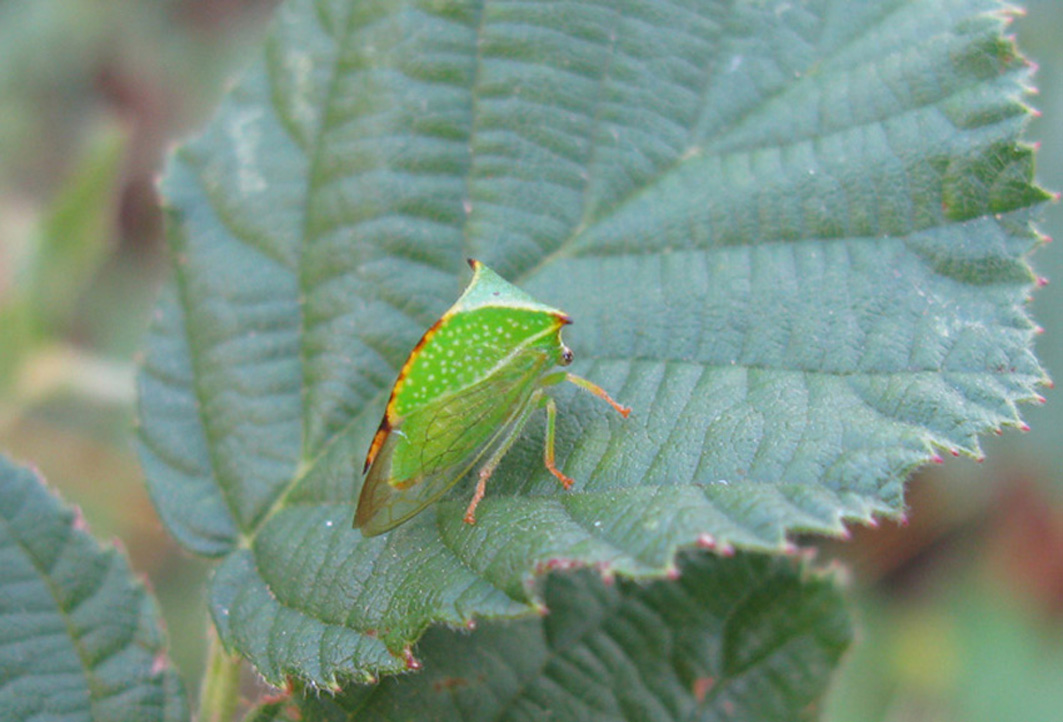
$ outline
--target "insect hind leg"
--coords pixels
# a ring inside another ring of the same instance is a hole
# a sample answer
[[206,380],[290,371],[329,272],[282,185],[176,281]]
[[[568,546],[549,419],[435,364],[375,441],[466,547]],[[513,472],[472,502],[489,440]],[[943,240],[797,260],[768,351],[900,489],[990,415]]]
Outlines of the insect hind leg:
[[464,517],[464,522],[471,525],[476,523],[475,510],[485,494],[487,481],[491,476],[498,465],[517,439],[532,411],[539,407],[544,395],[541,389],[532,394],[528,402],[503,439],[494,450],[478,472],[478,482],[472,499],[466,510]]

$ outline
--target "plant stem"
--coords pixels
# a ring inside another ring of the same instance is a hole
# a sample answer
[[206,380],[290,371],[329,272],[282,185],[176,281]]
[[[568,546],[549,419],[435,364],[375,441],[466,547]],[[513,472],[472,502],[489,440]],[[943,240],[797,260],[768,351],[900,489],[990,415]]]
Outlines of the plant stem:
[[209,625],[208,660],[200,695],[198,722],[233,722],[239,703],[239,688],[241,665],[241,657],[228,655],[220,641],[213,625]]

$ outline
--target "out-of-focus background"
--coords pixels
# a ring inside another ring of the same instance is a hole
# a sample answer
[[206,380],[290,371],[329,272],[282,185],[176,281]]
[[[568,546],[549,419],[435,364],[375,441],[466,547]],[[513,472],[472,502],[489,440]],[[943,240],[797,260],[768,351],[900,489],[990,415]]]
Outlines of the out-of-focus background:
[[[118,539],[158,595],[169,630],[174,660],[193,694],[201,677],[207,620],[203,590],[209,565],[179,550],[166,534],[151,507],[133,449],[135,364],[156,295],[169,270],[155,185],[168,148],[203,124],[240,67],[251,60],[277,0],[0,0],[0,385],[0,452],[37,467],[69,502],[79,505],[98,539]],[[1047,405],[1023,408],[1031,432],[1009,431],[985,442],[986,461],[955,459],[922,474],[910,484],[907,524],[884,522],[876,529],[856,529],[850,543],[825,545],[820,557],[845,560],[860,632],[827,705],[832,722],[1063,720],[1063,397],[1046,388]],[[1022,50],[1040,65],[1030,103],[1044,114],[1031,122],[1029,140],[1041,143],[1038,178],[1048,188],[1063,190],[1063,2],[1032,0],[1013,26]],[[1038,273],[1056,282],[1034,294],[1033,311],[1044,329],[1037,350],[1050,371],[1063,378],[1063,255],[1051,244],[1033,258]],[[1063,208],[1048,207],[1041,229],[1063,239]]]
[[152,507],[135,454],[133,438],[135,365],[158,292],[169,271],[156,186],[168,148],[204,124],[240,68],[251,60],[277,0],[0,0],[0,453],[38,468],[67,501],[80,506],[92,532],[101,540],[118,539],[159,597],[177,666],[193,694],[202,673],[207,617],[203,584],[210,566],[179,549],[165,532]]

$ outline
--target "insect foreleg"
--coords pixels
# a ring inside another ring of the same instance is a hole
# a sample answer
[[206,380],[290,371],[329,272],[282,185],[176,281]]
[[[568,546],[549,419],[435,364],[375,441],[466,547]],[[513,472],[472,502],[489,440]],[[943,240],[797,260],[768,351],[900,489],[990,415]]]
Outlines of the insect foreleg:
[[588,380],[570,373],[565,373],[565,380],[589,391],[593,394],[604,400],[608,403],[619,413],[626,418],[630,413],[631,409],[621,405],[611,398],[607,392],[599,386]]

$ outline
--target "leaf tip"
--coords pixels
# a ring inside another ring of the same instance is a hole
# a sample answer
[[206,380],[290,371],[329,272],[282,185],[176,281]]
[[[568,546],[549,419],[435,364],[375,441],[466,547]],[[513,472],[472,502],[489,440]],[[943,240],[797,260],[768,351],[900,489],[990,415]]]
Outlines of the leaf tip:
[[703,702],[716,683],[715,677],[710,676],[699,677],[694,680],[692,689],[693,695],[698,704],[704,703]]
[[89,533],[89,525],[80,505],[73,505],[72,509],[74,516],[72,523],[73,529],[80,532]]
[[169,661],[165,652],[159,650],[153,658],[150,674],[154,677],[159,675],[166,671],[169,667]]
[[403,648],[403,656],[405,667],[407,671],[418,671],[422,668],[422,664],[413,654],[411,646],[408,645]]

